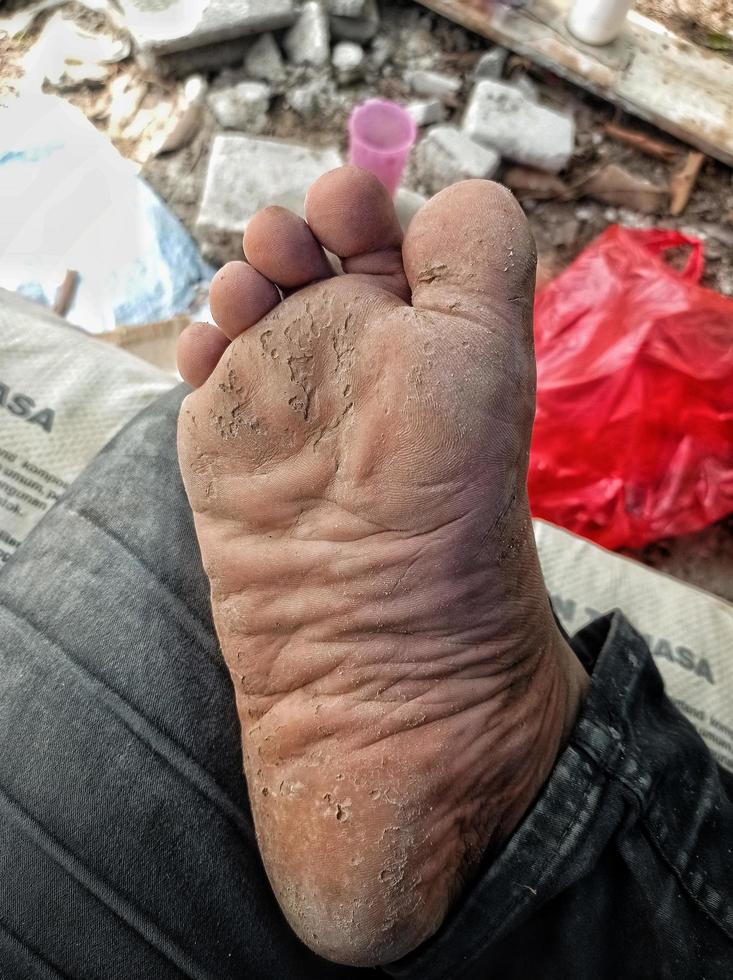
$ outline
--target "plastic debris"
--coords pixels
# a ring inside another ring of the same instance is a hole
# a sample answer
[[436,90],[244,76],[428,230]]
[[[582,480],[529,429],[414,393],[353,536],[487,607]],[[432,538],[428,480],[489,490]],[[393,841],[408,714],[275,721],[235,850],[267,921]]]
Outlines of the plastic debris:
[[[538,401],[529,472],[529,488],[532,512],[610,548],[639,548],[654,540],[697,531],[733,511],[733,455],[730,448],[733,411],[733,300],[698,285],[704,269],[702,242],[675,231],[631,229],[613,226],[596,239],[571,265],[540,292],[536,303],[535,334],[538,365]],[[692,250],[685,268],[679,272],[665,261],[665,252],[682,247]]]
[[0,235],[0,285],[52,307],[58,287],[69,269],[78,270],[78,287],[68,309],[68,320],[93,332],[104,332],[119,323],[132,324],[164,319],[187,310],[213,271],[201,260],[196,245],[172,213],[80,111],[57,96],[27,92],[3,110],[3,126],[0,132],[0,184],[3,189],[3,220]]

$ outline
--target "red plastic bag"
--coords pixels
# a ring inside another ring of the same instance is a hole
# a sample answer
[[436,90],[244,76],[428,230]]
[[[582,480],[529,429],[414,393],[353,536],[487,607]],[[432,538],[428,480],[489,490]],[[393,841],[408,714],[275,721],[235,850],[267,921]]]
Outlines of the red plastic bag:
[[[614,225],[594,241],[574,263],[537,295],[535,325],[538,368],[538,407],[530,461],[529,488],[532,512],[610,548],[636,548],[658,538],[695,531],[733,511],[733,301],[700,286],[704,263],[702,243],[674,231],[625,229]],[[680,273],[665,262],[664,252],[680,246],[692,247],[686,267]]]

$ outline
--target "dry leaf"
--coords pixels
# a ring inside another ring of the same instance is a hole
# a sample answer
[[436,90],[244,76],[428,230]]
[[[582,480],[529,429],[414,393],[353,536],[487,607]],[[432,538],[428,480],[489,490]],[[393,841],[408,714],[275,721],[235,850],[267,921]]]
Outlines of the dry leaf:
[[610,164],[593,174],[576,187],[576,192],[580,195],[588,195],[613,205],[626,207],[645,213],[659,213],[665,210],[669,196],[669,189],[652,183],[631,173],[618,165]]

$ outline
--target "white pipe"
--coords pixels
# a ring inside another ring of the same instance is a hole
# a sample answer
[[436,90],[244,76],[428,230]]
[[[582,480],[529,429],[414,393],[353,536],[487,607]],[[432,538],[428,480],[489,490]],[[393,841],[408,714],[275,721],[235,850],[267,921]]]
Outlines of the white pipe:
[[616,39],[621,31],[628,12],[632,4],[632,0],[576,0],[569,14],[567,24],[569,31],[579,40],[592,45],[605,45]]

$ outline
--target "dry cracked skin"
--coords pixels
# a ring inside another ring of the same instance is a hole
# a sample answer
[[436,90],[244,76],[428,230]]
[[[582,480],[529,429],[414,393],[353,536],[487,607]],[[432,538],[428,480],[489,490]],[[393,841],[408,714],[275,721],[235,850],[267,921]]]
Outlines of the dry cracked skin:
[[[510,192],[487,181],[469,181],[443,190],[414,218],[404,242],[390,198],[376,178],[347,166],[323,176],[307,195],[306,221],[280,208],[267,208],[249,223],[243,244],[247,262],[231,262],[217,274],[210,292],[215,325],[197,324],[182,335],[179,353],[180,372],[196,389],[182,404],[178,453],[211,591],[214,618],[241,720],[244,767],[259,845],[273,890],[294,931],[317,953],[339,962],[365,966],[391,962],[434,934],[478,868],[505,843],[544,783],[576,717],[588,679],[555,626],[538,563],[525,488],[535,392],[532,325],[535,248],[524,217]],[[323,248],[340,257],[343,272],[335,275]]]

